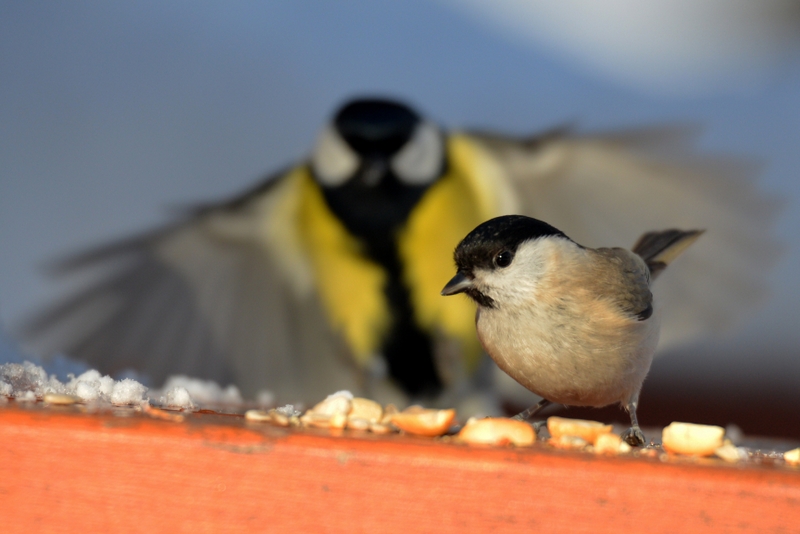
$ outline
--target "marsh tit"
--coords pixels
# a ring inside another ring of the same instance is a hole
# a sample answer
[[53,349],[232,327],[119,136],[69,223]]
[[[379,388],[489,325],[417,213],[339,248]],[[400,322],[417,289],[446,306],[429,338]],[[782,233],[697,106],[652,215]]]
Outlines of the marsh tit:
[[586,248],[549,224],[529,217],[510,215],[492,219],[478,226],[463,239],[454,251],[457,272],[440,293],[445,296],[464,293],[477,304],[476,327],[481,344],[501,369],[524,387],[544,398],[536,406],[519,415],[527,419],[549,403],[577,406],[602,407],[618,402],[629,412],[632,426],[622,437],[632,445],[643,445],[645,440],[636,417],[639,393],[652,361],[660,333],[660,313],[650,288],[652,281],[680,254],[704,232],[700,230],[668,230],[644,234],[630,251],[620,248]]

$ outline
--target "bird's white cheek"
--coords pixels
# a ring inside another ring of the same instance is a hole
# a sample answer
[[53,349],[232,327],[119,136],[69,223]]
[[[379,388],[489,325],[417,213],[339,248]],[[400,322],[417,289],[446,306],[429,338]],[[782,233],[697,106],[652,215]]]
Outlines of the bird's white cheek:
[[476,286],[483,293],[494,300],[497,308],[501,307],[505,309],[513,309],[520,306],[527,307],[535,300],[538,289],[538,281],[534,278],[525,276],[509,267],[508,269],[491,273],[480,280],[476,279]]

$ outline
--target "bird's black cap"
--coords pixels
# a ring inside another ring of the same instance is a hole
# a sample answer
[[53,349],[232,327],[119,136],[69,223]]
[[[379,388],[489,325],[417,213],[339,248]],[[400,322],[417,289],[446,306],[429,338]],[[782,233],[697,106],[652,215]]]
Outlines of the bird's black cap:
[[384,99],[358,99],[345,104],[336,115],[334,123],[340,134],[355,151],[361,154],[392,154],[401,148],[410,138],[420,121],[420,117],[409,107],[401,103]]
[[495,258],[501,251],[507,251],[514,254],[520,244],[526,241],[542,237],[553,236],[569,239],[563,232],[544,222],[530,217],[519,215],[508,215],[494,218],[482,223],[473,230],[460,242],[455,251],[455,261],[459,272],[469,273],[476,267],[489,269],[493,267]]

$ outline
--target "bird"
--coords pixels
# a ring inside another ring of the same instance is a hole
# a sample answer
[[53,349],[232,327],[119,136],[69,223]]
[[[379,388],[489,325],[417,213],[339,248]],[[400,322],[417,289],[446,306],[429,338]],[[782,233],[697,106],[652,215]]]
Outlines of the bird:
[[476,395],[487,398],[530,394],[503,381],[504,374],[490,367],[473,328],[474,305],[466,299],[441,299],[438,292],[451,273],[450,252],[471,228],[496,216],[519,213],[549,220],[589,246],[633,238],[630,227],[674,224],[712,228],[705,247],[686,261],[680,275],[664,279],[665,299],[676,312],[665,317],[662,337],[667,345],[707,334],[735,321],[765,290],[764,276],[776,243],[769,235],[776,204],[755,187],[755,167],[742,160],[697,155],[690,146],[691,131],[677,127],[657,127],[587,135],[563,126],[532,136],[511,136],[483,130],[449,130],[398,99],[365,95],[345,101],[323,125],[309,154],[232,197],[186,208],[171,223],[50,262],[46,272],[71,286],[68,294],[24,320],[15,330],[26,349],[40,356],[64,354],[112,375],[132,368],[156,384],[177,373],[237,385],[246,397],[266,388],[284,402],[310,402],[329,392],[343,389],[399,403],[423,398],[446,405]]
[[636,412],[641,388],[652,362],[660,333],[660,309],[650,290],[652,281],[690,245],[699,238],[703,231],[671,229],[643,234],[631,251],[621,248],[589,248],[576,243],[563,232],[540,220],[525,216],[509,215],[494,218],[479,225],[459,243],[454,254],[457,273],[440,292],[444,297],[464,293],[477,304],[475,323],[480,342],[497,366],[527,389],[543,398],[538,404],[518,415],[518,419],[528,419],[550,403],[577,406],[602,407],[619,402],[630,413],[631,427],[622,437],[632,445],[644,445],[645,438],[638,423]]

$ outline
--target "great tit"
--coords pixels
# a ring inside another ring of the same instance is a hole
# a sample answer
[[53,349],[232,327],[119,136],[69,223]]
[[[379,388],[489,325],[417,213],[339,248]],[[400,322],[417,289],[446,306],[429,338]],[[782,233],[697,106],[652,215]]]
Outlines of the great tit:
[[774,246],[767,234],[774,205],[755,190],[752,167],[731,161],[692,155],[681,129],[658,129],[580,136],[566,127],[523,139],[476,131],[448,131],[399,101],[365,97],[345,103],[322,130],[308,158],[271,176],[236,198],[195,208],[168,226],[59,261],[51,269],[59,275],[92,275],[90,284],[28,321],[21,332],[39,354],[64,353],[110,373],[133,367],[157,382],[178,373],[237,384],[247,396],[266,387],[284,401],[311,400],[341,388],[379,397],[379,390],[404,398],[443,398],[469,391],[483,352],[474,331],[474,305],[467,299],[444,299],[438,293],[452,272],[451,252],[462,237],[481,222],[503,214],[521,213],[548,220],[588,247],[633,240],[635,228],[673,226],[709,228],[705,245],[660,286],[668,309],[662,339],[668,345],[728,324],[762,292],[766,261]]
[[684,231],[674,229],[644,234],[630,251],[620,248],[587,248],[576,243],[563,232],[544,222],[529,217],[512,215],[498,217],[481,224],[464,238],[455,250],[456,274],[441,292],[444,297],[464,292],[477,304],[476,327],[482,346],[501,369],[524,387],[543,398],[536,406],[520,414],[519,418],[526,419],[551,402],[567,405],[601,407],[620,402],[630,414],[632,427],[622,436],[632,445],[643,445],[645,441],[636,416],[640,390],[652,363],[660,332],[660,307],[650,291],[651,282],[680,254],[704,232],[696,230]]

